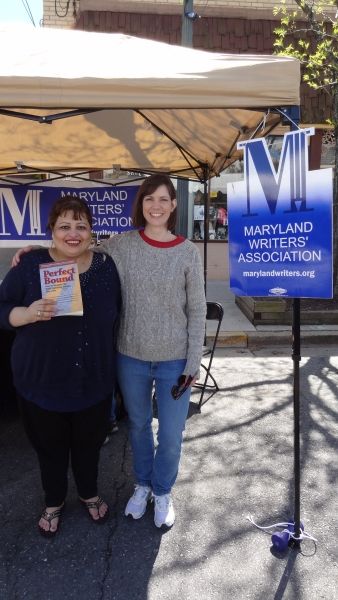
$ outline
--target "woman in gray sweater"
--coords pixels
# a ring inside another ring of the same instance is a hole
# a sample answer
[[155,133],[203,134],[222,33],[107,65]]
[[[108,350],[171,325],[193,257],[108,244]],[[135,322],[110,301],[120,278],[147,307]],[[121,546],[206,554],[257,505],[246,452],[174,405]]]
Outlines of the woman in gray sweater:
[[[122,309],[118,339],[118,358],[117,367],[119,384],[129,418],[129,427],[136,484],[135,490],[126,507],[125,514],[139,520],[145,513],[148,501],[153,497],[155,510],[155,525],[169,527],[173,525],[175,516],[171,495],[171,490],[177,476],[181,452],[182,436],[188,411],[191,387],[187,389],[179,399],[173,399],[172,388],[179,382],[185,382],[190,376],[190,384],[197,378],[201,359],[205,327],[206,307],[202,267],[199,253],[195,245],[184,238],[173,234],[176,220],[176,192],[170,178],[160,173],[146,178],[138,192],[134,205],[133,224],[138,230],[111,237],[104,245],[104,250],[113,257],[120,276],[122,292]],[[154,384],[158,411],[157,447],[155,451],[152,427],[152,394]]]

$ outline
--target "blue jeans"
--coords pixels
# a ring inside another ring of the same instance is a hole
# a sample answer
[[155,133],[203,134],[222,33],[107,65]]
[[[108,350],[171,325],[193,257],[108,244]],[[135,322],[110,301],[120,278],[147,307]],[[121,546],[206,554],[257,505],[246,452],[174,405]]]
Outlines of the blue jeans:
[[[129,434],[133,455],[133,465],[136,480],[138,484],[151,487],[155,495],[163,495],[169,493],[177,477],[181,452],[182,438],[189,406],[190,394],[190,388],[183,394],[179,400],[174,400],[171,395],[171,389],[182,373],[186,363],[185,359],[179,360],[152,362],[138,360],[122,354],[118,354],[117,361],[118,380],[129,419]],[[155,383],[156,400],[158,411],[158,427],[157,438],[158,444],[155,450],[152,426],[153,413],[152,404],[152,395],[153,383]]]

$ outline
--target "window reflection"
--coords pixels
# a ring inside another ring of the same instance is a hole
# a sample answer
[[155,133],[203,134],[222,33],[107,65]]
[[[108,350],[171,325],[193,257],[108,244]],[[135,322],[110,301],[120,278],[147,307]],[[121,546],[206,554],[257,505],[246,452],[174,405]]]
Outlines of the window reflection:
[[[227,199],[226,194],[219,190],[216,192],[211,192],[210,196],[209,219],[209,240],[226,240],[228,232]],[[193,210],[193,219],[194,223],[193,228],[193,239],[198,240],[204,240],[204,195],[199,189],[195,194]]]

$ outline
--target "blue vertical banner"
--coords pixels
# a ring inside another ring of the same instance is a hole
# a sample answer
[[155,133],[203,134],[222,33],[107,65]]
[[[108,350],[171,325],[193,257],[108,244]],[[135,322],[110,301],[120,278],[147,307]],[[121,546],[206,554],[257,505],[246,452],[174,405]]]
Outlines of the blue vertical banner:
[[277,173],[272,161],[265,139],[257,139],[240,142],[237,147],[243,150],[244,164],[244,181],[227,184],[228,201],[230,288],[237,296],[278,296],[298,298],[333,298],[332,235],[333,178],[331,168],[309,171],[308,166],[308,138],[315,133],[313,127],[286,133],[284,139]]
[[0,247],[29,244],[35,241],[42,241],[50,239],[50,233],[46,231],[48,215],[52,205],[58,198],[65,196],[78,196],[87,202],[93,216],[93,233],[98,236],[107,236],[133,229],[131,216],[133,201],[140,186],[133,185],[102,187],[54,187],[41,184],[32,186],[16,185],[0,185]]

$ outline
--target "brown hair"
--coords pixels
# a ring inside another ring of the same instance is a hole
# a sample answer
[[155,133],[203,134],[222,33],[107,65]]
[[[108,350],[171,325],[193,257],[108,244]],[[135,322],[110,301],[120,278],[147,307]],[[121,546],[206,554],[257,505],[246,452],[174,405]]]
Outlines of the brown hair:
[[59,217],[64,214],[68,211],[72,211],[74,219],[78,220],[82,218],[86,218],[91,228],[92,228],[92,215],[88,205],[84,200],[74,196],[65,196],[57,199],[52,206],[48,216],[47,229],[48,230],[52,231],[58,218]]
[[[146,223],[143,213],[143,201],[144,197],[153,193],[160,185],[165,185],[168,191],[171,200],[176,199],[176,191],[170,178],[164,174],[153,174],[145,179],[138,190],[134,203],[132,213],[132,220],[133,226],[137,228],[144,227]],[[170,215],[167,224],[168,230],[173,231],[176,225],[176,216],[177,212],[176,207]]]

